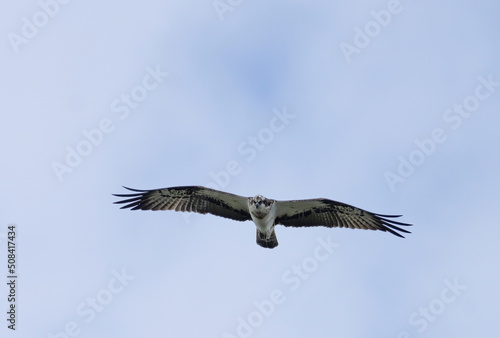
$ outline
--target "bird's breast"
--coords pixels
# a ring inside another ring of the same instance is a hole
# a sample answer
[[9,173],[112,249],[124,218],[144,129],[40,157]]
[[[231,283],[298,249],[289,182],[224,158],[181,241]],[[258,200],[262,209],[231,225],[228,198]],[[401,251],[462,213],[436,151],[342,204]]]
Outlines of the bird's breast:
[[270,212],[263,212],[259,210],[254,210],[250,213],[253,221],[259,229],[261,231],[265,233],[267,233],[271,231],[274,225],[275,218],[275,214],[274,209],[273,207]]

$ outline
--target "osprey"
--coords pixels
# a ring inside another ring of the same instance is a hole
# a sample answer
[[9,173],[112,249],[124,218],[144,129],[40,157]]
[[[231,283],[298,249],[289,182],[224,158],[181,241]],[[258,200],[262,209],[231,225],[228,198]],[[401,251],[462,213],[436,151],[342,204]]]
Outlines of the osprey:
[[127,198],[113,203],[126,204],[120,209],[129,208],[133,210],[171,210],[204,214],[208,213],[238,221],[246,221],[251,220],[257,225],[257,244],[265,248],[275,248],[278,244],[274,228],[276,224],[293,227],[302,227],[319,226],[388,231],[394,235],[404,238],[399,232],[406,233],[411,233],[397,226],[408,226],[412,225],[388,219],[402,216],[400,215],[384,215],[372,213],[350,205],[324,198],[301,200],[280,201],[266,198],[260,195],[253,197],[245,197],[200,186],[184,186],[150,190],[140,190],[123,187],[136,193],[129,194],[114,194],[114,196]]

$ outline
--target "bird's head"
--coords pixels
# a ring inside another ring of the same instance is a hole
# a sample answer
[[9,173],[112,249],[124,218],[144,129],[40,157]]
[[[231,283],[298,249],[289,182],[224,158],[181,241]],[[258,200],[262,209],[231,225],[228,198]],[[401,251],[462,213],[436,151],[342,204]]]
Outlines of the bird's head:
[[266,198],[261,195],[257,195],[257,196],[249,198],[251,211],[252,212],[257,215],[265,215],[269,213],[271,209],[274,202],[274,200],[268,199]]

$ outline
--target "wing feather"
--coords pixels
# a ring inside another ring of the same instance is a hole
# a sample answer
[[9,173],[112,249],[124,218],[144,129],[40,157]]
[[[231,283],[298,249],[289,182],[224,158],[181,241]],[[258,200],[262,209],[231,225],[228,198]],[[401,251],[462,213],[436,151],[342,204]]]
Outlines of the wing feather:
[[135,193],[127,194],[114,194],[114,196],[127,198],[113,203],[118,204],[126,204],[120,208],[122,209],[130,208],[132,210],[169,210],[193,212],[203,214],[209,213],[218,216],[240,221],[252,220],[248,210],[247,198],[233,194],[199,186],[184,186],[149,190],[141,190],[123,187]]
[[322,198],[318,199],[283,201],[276,201],[277,212],[276,217],[276,224],[293,227],[303,227],[318,226],[376,230],[385,231],[399,237],[405,237],[400,233],[410,233],[410,232],[398,226],[410,226],[412,225],[390,219],[402,216],[400,215],[385,215],[373,213],[344,203]]

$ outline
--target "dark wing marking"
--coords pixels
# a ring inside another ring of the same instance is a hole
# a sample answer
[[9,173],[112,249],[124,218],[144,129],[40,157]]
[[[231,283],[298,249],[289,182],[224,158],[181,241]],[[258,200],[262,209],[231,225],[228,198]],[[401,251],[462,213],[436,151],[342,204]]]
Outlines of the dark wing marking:
[[184,186],[150,190],[140,190],[123,187],[137,193],[129,194],[114,194],[114,196],[128,198],[113,203],[120,204],[126,204],[120,209],[129,208],[133,210],[171,210],[189,212],[194,212],[202,214],[210,213],[211,214],[239,221],[252,220],[248,210],[247,198],[240,196],[220,191],[199,186]]
[[402,215],[384,215],[372,213],[347,204],[326,199],[310,199],[311,200],[276,201],[277,206],[276,224],[281,224],[285,226],[300,227],[316,226],[337,227],[345,227],[353,229],[365,229],[387,231],[399,237],[405,238],[401,234],[397,232],[410,233],[410,232],[397,226],[412,226],[410,224],[399,222],[389,219],[390,218],[400,217]]

